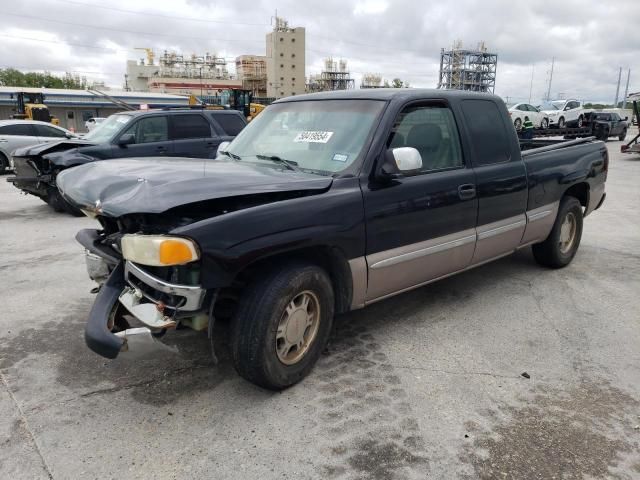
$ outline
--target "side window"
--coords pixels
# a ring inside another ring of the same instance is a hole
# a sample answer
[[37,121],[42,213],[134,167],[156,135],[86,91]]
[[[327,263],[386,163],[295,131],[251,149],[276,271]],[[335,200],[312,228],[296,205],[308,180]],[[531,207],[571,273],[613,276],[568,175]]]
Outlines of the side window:
[[136,144],[148,143],[164,141],[168,141],[168,125],[166,116],[150,116],[152,117],[143,118],[139,120],[126,130],[123,134],[129,133],[134,134]]
[[485,165],[505,162],[510,160],[509,151],[509,142],[502,115],[495,103],[488,100],[477,100],[464,100],[462,103],[462,108],[465,120],[470,133],[470,143],[475,148],[476,161],[478,165]]
[[28,136],[36,136],[30,124],[15,124],[13,125],[7,125],[0,127],[0,135],[5,135]]
[[172,139],[174,140],[198,138],[211,138],[211,128],[209,123],[201,114],[182,114],[180,115],[175,115],[171,117],[172,127]]
[[458,131],[451,110],[443,106],[414,106],[408,107],[400,113],[397,119],[387,142],[388,148],[412,147],[418,150],[422,159],[422,167],[421,172],[463,167],[463,160]]
[[34,126],[37,136],[44,137],[66,138],[65,132],[61,130],[49,126],[36,124]]
[[231,115],[225,114],[223,115],[214,115],[213,117],[227,135],[232,136],[236,136],[245,126],[245,122],[240,118],[236,115]]

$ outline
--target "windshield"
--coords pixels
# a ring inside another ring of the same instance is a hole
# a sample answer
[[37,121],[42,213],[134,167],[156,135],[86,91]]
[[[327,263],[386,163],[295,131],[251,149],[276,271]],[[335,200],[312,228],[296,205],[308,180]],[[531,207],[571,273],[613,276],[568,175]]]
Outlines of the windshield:
[[385,105],[383,101],[365,100],[322,100],[279,103],[269,106],[239,134],[227,148],[228,155],[239,160],[267,164],[279,165],[279,168],[286,168],[285,161],[299,170],[328,175],[334,174],[346,169],[358,159],[376,119]]
[[558,110],[559,108],[551,102],[546,102],[546,101],[537,107],[541,110]]
[[98,124],[97,123],[95,128],[83,137],[83,139],[88,140],[97,144],[109,142],[115,133],[120,130],[120,128],[131,120],[132,116],[123,114],[114,114]]
[[611,118],[610,114],[604,113],[600,113],[596,114],[594,119],[597,120],[602,120],[607,121],[611,120]]

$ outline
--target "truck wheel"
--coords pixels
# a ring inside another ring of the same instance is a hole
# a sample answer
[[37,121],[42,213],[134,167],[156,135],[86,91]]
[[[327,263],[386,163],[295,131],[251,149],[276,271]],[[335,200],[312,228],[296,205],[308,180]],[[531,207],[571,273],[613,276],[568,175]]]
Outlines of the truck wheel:
[[532,246],[533,253],[535,260],[540,264],[552,268],[561,268],[566,266],[571,262],[577,251],[580,243],[583,224],[583,213],[581,204],[575,197],[567,196],[562,199],[554,225],[551,232],[545,241]]
[[560,117],[558,121],[558,128],[565,128],[565,121],[564,117]]
[[9,169],[10,165],[8,160],[6,156],[2,153],[0,153],[0,174],[3,174]]
[[233,363],[238,373],[251,382],[267,389],[280,390],[295,384],[308,375],[319,357],[328,339],[331,329],[334,311],[334,292],[328,275],[323,269],[306,263],[294,262],[277,267],[248,286],[242,298],[231,329],[231,346]]
[[618,138],[620,141],[624,141],[626,137],[627,133],[627,131],[626,129],[622,131]]

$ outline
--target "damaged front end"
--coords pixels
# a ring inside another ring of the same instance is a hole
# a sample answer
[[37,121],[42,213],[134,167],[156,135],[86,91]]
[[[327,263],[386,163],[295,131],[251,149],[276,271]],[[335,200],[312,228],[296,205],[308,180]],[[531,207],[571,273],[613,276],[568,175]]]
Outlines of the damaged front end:
[[209,306],[211,302],[206,290],[200,286],[199,253],[196,245],[188,239],[166,235],[136,233],[134,234],[117,231],[87,229],[79,232],[75,238],[85,249],[88,275],[98,284],[96,299],[90,313],[85,332],[86,343],[95,352],[107,358],[114,358],[122,351],[127,351],[130,336],[143,336],[152,340],[163,335],[169,330],[185,327],[200,331],[207,329],[209,324]]

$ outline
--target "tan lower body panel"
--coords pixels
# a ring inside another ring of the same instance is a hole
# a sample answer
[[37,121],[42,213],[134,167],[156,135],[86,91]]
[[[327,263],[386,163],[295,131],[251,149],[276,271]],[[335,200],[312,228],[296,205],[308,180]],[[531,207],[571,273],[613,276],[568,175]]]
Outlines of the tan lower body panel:
[[353,289],[352,309],[361,308],[367,304],[416,288],[509,254],[522,246],[542,241],[548,236],[556,219],[559,201],[504,220],[444,236],[349,260],[352,275]]

